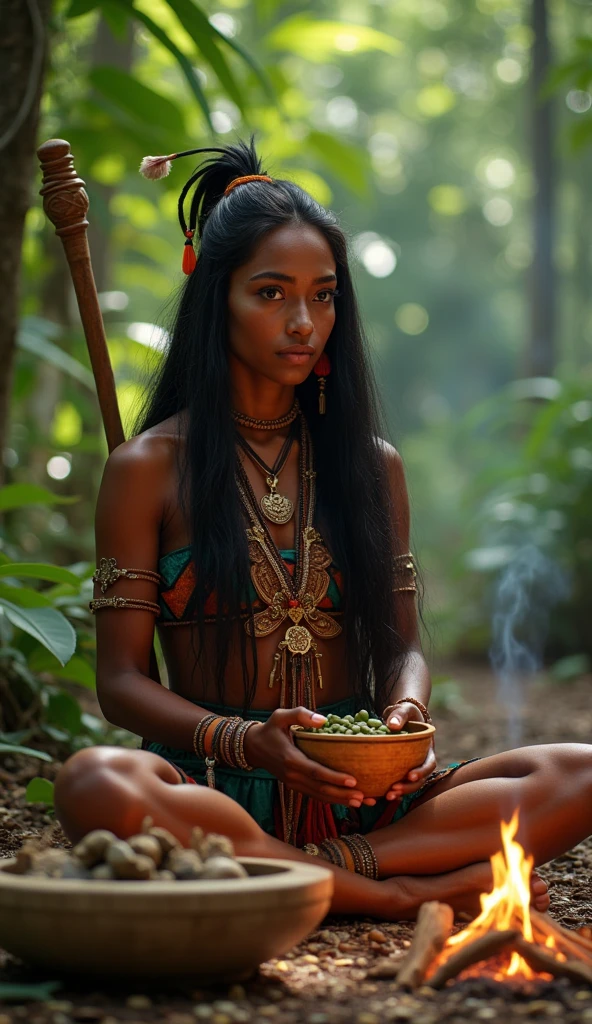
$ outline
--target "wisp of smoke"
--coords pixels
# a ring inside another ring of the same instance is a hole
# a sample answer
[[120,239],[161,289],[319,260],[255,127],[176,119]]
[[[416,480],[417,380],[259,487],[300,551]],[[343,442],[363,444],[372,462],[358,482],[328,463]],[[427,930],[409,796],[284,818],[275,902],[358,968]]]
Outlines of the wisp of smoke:
[[517,549],[501,576],[495,592],[490,660],[499,682],[499,695],[507,714],[507,738],[511,746],[516,746],[521,739],[524,678],[541,669],[551,609],[569,596],[569,583],[567,575],[559,566],[532,544],[527,544]]

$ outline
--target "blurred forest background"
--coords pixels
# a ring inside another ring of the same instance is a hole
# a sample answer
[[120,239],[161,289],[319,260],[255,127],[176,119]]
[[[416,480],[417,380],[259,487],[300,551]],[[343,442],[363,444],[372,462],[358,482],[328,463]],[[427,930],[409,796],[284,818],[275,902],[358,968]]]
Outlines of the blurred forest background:
[[[486,659],[496,638],[520,671],[545,655],[559,679],[586,672],[592,652],[592,293],[592,1],[574,0],[319,0],[305,6],[279,0],[82,0],[0,0],[3,33],[0,93],[0,268],[0,416],[3,427],[2,548],[0,554],[0,751],[26,743],[40,714],[49,737],[79,745],[106,737],[104,725],[76,701],[77,687],[94,687],[94,629],[87,607],[94,564],[93,509],[106,454],[93,381],[61,244],[42,212],[34,145],[50,137],[67,138],[90,198],[90,245],[124,422],[129,433],[146,375],[167,339],[162,326],[181,281],[182,239],[175,211],[187,164],[160,182],[146,182],[136,171],[143,156],[228,141],[255,130],[266,169],[299,182],[338,213],[351,240],[357,285],[391,435],[406,463],[412,505],[414,541],[426,587],[425,619],[436,655]],[[45,37],[46,71],[36,114]]]

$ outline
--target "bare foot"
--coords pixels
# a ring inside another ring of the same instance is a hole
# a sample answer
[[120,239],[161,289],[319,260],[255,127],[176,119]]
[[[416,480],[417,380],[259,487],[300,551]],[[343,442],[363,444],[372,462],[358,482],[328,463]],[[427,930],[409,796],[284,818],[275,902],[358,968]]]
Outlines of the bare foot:
[[[428,900],[439,900],[452,906],[456,914],[463,913],[475,916],[480,912],[480,895],[492,891],[492,876],[490,864],[486,862],[480,862],[457,870],[439,875],[427,876],[401,876],[383,881],[381,885],[393,888],[396,906],[393,915],[395,919],[414,919],[421,904]],[[547,912],[550,903],[547,884],[534,870],[531,877],[531,903],[539,912]]]

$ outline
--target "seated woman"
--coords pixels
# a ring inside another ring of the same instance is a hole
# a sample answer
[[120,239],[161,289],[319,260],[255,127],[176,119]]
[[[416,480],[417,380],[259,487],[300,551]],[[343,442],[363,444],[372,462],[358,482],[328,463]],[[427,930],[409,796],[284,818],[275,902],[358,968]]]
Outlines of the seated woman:
[[[299,752],[291,738],[291,725],[315,726],[331,711],[373,710],[396,732],[409,720],[429,721],[430,680],[418,638],[415,569],[409,549],[409,510],[402,460],[382,436],[342,230],[334,217],[296,184],[264,175],[252,141],[214,150],[183,188],[179,205],[187,276],[171,338],[136,435],[111,452],[105,469],[96,512],[97,568],[92,608],[97,614],[97,690],[107,720],[145,737],[142,750],[100,747],[79,751],[63,766],[56,784],[56,812],[73,841],[95,827],[109,828],[123,838],[138,831],[145,814],[187,843],[193,825],[231,836],[239,854],[302,860],[322,856],[335,877],[333,911],[393,919],[413,917],[423,900],[436,898],[470,910],[491,881],[489,858],[500,846],[500,821],[520,809],[519,841],[540,865],[592,833],[592,746],[574,743],[518,749],[437,770],[434,752],[381,800],[369,799],[350,774],[322,767]],[[159,684],[151,660],[155,620],[166,661],[169,689]],[[549,904],[545,883],[535,875],[531,885],[534,904],[544,911]],[[152,177],[169,164],[150,157]],[[196,266],[193,237],[200,239]]]

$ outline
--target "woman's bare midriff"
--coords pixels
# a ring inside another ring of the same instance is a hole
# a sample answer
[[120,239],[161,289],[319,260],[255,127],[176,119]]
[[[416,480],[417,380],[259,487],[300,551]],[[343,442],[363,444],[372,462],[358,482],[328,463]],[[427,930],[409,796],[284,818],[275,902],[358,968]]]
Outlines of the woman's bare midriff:
[[[197,664],[196,655],[199,649],[198,629],[191,624],[157,627],[166,664],[170,690],[196,702],[218,703],[219,696],[212,668],[204,669]],[[168,438],[171,443],[171,457],[167,479],[161,481],[163,492],[163,512],[159,548],[160,556],[189,545],[189,528],[178,504],[178,476],[175,453],[178,443],[178,417],[174,416],[145,433]],[[323,689],[315,687],[315,706],[329,704],[345,699],[350,695],[347,682],[345,637],[341,634],[330,641],[317,641],[322,660]],[[269,637],[257,639],[258,679],[253,708],[269,710],[279,706],[279,690],[277,684],[270,689],[269,681],[274,655],[285,631],[281,626]],[[242,623],[237,629],[229,653],[225,678],[225,702],[230,706],[242,707],[244,700],[244,688],[238,628],[243,629]],[[295,442],[281,477],[281,492],[288,495],[296,506],[298,488],[298,466],[299,444]],[[295,548],[295,515],[288,523],[282,526],[267,524],[279,549]],[[267,490],[262,473],[246,459],[245,468],[256,495],[260,498]],[[205,665],[212,666],[214,657],[214,625],[206,625],[204,641]],[[247,662],[250,678],[253,672],[253,663],[247,642]],[[274,459],[270,454],[268,463]]]

